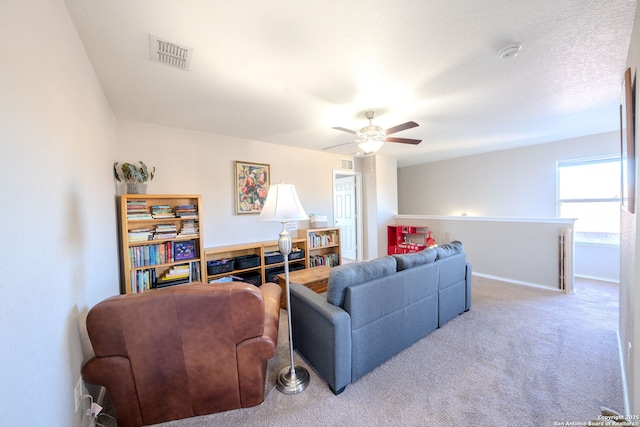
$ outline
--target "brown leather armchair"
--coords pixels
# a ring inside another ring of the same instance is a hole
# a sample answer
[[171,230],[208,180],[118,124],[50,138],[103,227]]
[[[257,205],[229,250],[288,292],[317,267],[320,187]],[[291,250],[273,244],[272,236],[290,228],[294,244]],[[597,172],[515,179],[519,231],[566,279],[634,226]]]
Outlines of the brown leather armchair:
[[223,284],[187,284],[135,294],[115,296],[99,303],[90,310],[87,317],[87,329],[95,354],[82,368],[82,377],[90,383],[105,386],[109,392],[119,427],[140,426],[258,405],[264,401],[267,360],[274,356],[277,345],[281,289],[277,284],[267,283],[259,288],[245,283],[232,282]]

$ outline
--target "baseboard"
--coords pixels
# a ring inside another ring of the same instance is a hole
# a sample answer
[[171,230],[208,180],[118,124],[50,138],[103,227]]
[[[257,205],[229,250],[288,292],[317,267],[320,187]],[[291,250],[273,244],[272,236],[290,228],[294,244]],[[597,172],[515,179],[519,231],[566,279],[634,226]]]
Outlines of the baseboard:
[[611,283],[615,284],[619,284],[619,280],[612,279],[610,278],[606,278],[581,274],[575,274],[575,277],[579,277],[585,279],[598,281],[603,282]]
[[620,331],[618,329],[616,332],[618,344],[618,350],[620,367],[621,377],[623,392],[624,408],[624,412],[627,417],[631,415],[630,410],[631,412],[630,406],[629,397],[626,378],[626,374],[624,360],[624,349],[623,345],[621,341]]
[[561,289],[540,284],[522,281],[512,279],[498,276],[479,273],[474,271],[471,276],[476,276],[480,277],[519,285],[539,288],[554,291],[563,292]]

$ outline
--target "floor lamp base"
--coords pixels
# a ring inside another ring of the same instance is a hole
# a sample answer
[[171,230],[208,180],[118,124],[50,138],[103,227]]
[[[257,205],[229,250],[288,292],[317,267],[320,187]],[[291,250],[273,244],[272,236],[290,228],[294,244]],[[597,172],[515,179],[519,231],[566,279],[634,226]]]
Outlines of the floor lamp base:
[[279,391],[285,394],[296,394],[305,390],[310,382],[310,377],[306,368],[299,366],[295,366],[294,371],[292,371],[290,366],[281,370],[277,380],[276,386]]

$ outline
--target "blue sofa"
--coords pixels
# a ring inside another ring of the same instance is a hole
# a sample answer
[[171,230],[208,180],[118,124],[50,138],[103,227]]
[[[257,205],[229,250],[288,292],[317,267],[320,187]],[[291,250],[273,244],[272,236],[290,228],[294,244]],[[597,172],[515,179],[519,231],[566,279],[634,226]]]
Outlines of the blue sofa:
[[326,293],[318,294],[300,284],[290,283],[293,342],[296,348],[324,379],[335,394],[341,393],[346,386],[461,313],[469,310],[471,303],[471,266],[467,263],[461,242],[456,241],[415,253],[382,257],[375,260],[342,265],[331,269]]

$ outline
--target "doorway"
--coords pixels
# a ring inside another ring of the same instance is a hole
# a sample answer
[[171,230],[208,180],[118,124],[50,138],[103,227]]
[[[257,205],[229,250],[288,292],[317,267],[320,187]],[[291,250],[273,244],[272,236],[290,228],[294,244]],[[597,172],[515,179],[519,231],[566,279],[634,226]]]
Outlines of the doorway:
[[362,191],[361,174],[357,172],[343,171],[333,171],[334,217],[335,226],[340,228],[342,258],[345,262],[362,260]]

